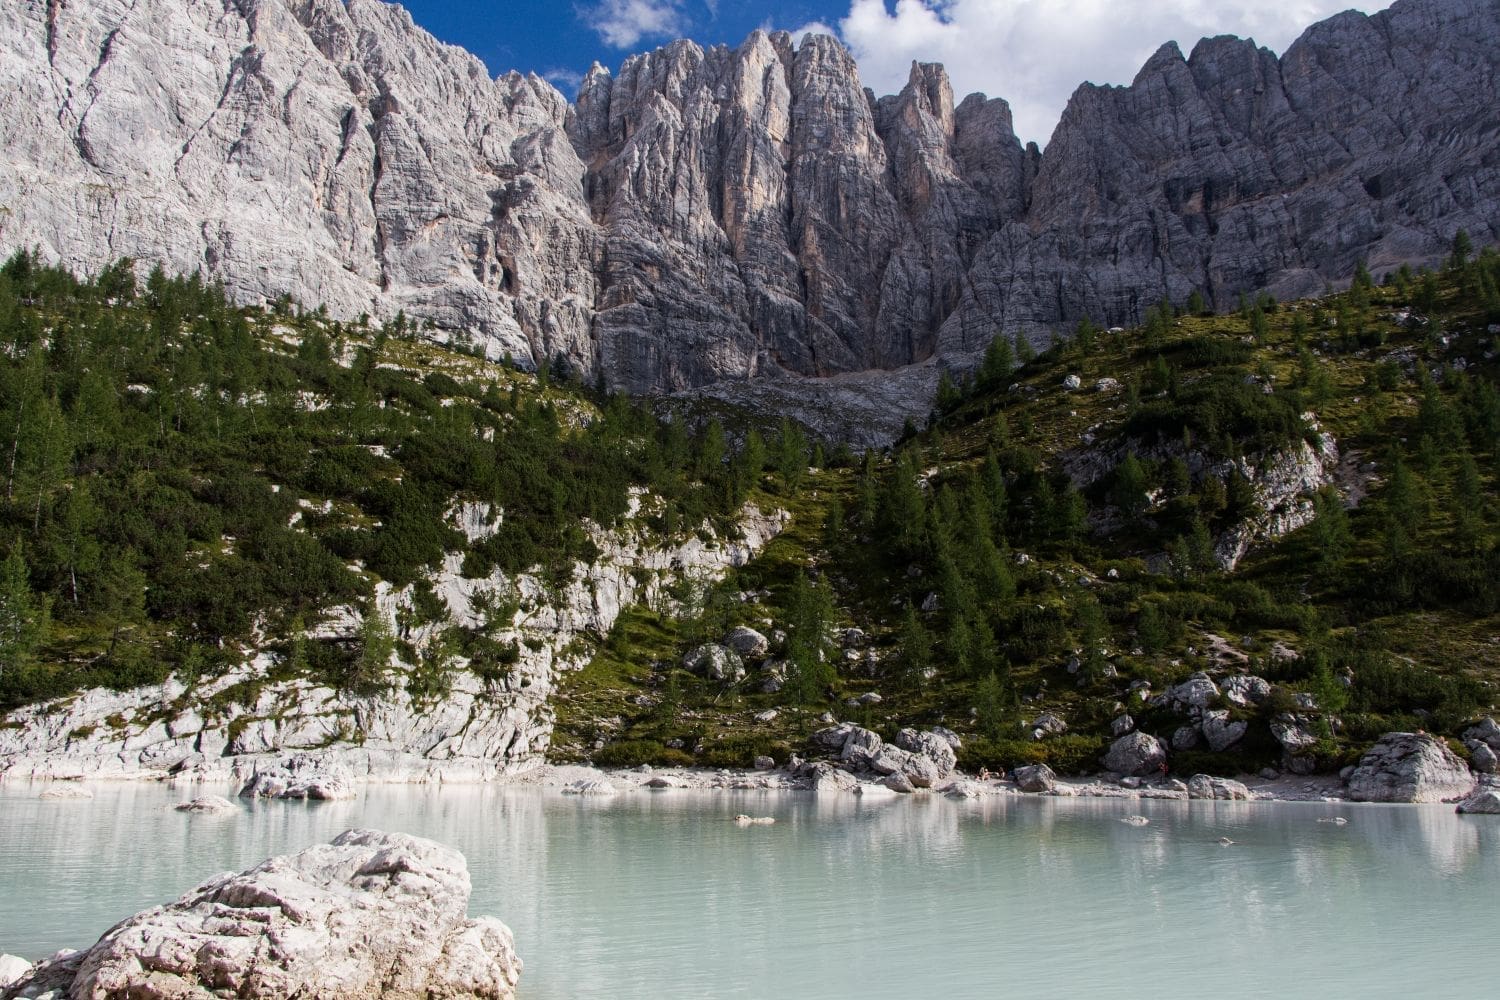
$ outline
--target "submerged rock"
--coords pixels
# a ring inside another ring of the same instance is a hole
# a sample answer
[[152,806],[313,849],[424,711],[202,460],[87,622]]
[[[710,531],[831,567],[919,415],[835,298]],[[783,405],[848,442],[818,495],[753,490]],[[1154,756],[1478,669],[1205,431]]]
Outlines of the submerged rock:
[[465,916],[472,885],[461,853],[426,839],[367,830],[353,830],[294,855],[273,858],[243,873],[217,875],[170,904],[143,912],[113,927],[87,952],[64,954],[40,963],[6,991],[5,997],[32,997],[53,990],[77,999],[194,1000],[231,996],[245,1000],[278,1000],[294,996],[311,1000],[416,1000],[429,997],[510,1000],[522,969],[509,928],[496,919]]
[[227,799],[221,796],[207,796],[176,804],[175,811],[198,814],[224,814],[237,811],[237,807]]
[[92,791],[85,787],[74,785],[63,784],[50,787],[43,791],[39,796],[40,800],[51,801],[88,800],[94,797]]
[[583,778],[567,783],[561,790],[562,794],[569,795],[603,797],[617,794],[617,790],[613,784],[602,778]]
[[1442,740],[1425,733],[1397,733],[1385,734],[1362,758],[1349,780],[1349,797],[1355,801],[1384,802],[1439,802],[1468,795],[1474,787],[1474,778],[1467,765],[1454,754]]

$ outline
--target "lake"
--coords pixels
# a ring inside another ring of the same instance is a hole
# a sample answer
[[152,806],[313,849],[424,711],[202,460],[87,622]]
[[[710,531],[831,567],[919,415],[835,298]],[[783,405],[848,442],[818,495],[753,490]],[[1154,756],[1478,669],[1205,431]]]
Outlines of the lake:
[[[39,801],[42,785],[0,784],[0,949],[34,959],[63,947],[85,947],[120,918],[179,895],[216,871],[238,870],[362,826],[429,836],[465,852],[475,886],[469,913],[495,915],[511,926],[525,967],[519,995],[526,1000],[597,998],[891,998],[1436,996],[1491,991],[1494,900],[1500,897],[1500,816],[1455,816],[1451,806],[1135,801],[1006,797],[956,802],[929,795],[867,801],[799,793],[633,791],[606,800],[581,799],[538,788],[372,786],[345,803],[256,802],[227,818],[180,814],[172,804],[229,788],[94,784],[92,801]],[[776,825],[742,828],[729,821],[735,813],[776,816]],[[1119,822],[1130,813],[1151,818],[1145,827]]]

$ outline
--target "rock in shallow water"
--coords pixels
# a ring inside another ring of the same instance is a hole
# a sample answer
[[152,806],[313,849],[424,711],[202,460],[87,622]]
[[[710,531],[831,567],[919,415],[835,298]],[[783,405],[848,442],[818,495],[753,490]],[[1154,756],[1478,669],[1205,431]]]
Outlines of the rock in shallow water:
[[182,1000],[229,996],[251,1000],[278,1000],[294,996],[308,1000],[413,1000],[432,997],[472,1000],[511,1000],[522,968],[509,928],[494,918],[466,918],[471,885],[462,854],[426,839],[366,830],[353,830],[294,855],[273,858],[243,873],[216,876],[170,904],[140,913],[111,929],[89,950],[45,960],[2,993],[3,997],[67,996],[76,1000]]
[[1474,778],[1467,765],[1454,754],[1442,740],[1425,733],[1387,733],[1362,758],[1349,779],[1349,798],[1354,801],[1385,802],[1438,802],[1468,795],[1474,786]]
[[1455,810],[1460,813],[1471,814],[1500,814],[1500,790],[1493,788],[1486,788],[1459,804]]
[[197,814],[225,814],[236,811],[237,807],[227,799],[221,796],[207,796],[177,804],[174,808],[176,811]]
[[312,756],[299,754],[288,758],[255,773],[238,794],[243,798],[265,798],[331,801],[354,799],[356,794],[352,783],[347,775]]

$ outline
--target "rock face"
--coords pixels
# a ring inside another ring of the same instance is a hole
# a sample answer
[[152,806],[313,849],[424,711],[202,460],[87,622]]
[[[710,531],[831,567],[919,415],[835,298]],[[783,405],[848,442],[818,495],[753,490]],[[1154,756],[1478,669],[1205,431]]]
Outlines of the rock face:
[[403,1000],[434,997],[511,999],[522,968],[508,927],[493,918],[466,918],[471,883],[462,854],[436,843],[405,835],[352,829],[331,842],[290,856],[273,858],[244,873],[219,875],[170,904],[143,912],[115,926],[89,950],[41,963],[3,993],[4,998],[38,996],[49,986],[79,1000],[131,997],[143,1000],[231,995],[266,1000],[288,997]]
[[[917,63],[901,93],[876,99],[862,88],[850,54],[828,37],[754,33],[734,50],[682,41],[588,74],[573,105],[537,76],[490,77],[478,60],[423,33],[400,8],[369,0],[242,0],[233,4],[80,0],[6,5],[0,23],[0,248],[39,247],[45,256],[89,269],[125,255],[219,278],[246,301],[289,294],[342,316],[407,314],[526,361],[558,358],[631,391],[664,391],[767,376],[820,376],[970,359],[999,331],[1035,333],[1089,316],[1109,324],[1132,322],[1165,294],[1180,303],[1196,288],[1221,307],[1251,288],[1287,297],[1348,276],[1361,257],[1375,270],[1438,259],[1460,227],[1482,244],[1499,238],[1495,48],[1500,14],[1489,0],[1404,0],[1373,16],[1346,12],[1311,28],[1280,58],[1239,38],[1204,39],[1187,55],[1166,44],[1127,87],[1080,87],[1043,153],[1016,141],[1007,104],[975,94],[957,102],[942,67]],[[793,383],[792,395],[836,395],[841,386]],[[930,365],[902,391],[929,391],[937,376]]]
[[1354,801],[1385,802],[1439,802],[1469,795],[1475,783],[1469,768],[1440,739],[1424,733],[1389,733],[1382,737],[1362,758],[1349,779],[1349,798]]
[[[747,561],[785,526],[787,516],[747,507],[739,520],[739,538],[731,542],[705,533],[667,544],[628,526],[615,533],[593,529],[599,555],[592,563],[576,562],[571,580],[559,588],[524,573],[511,579],[500,573],[479,580],[463,577],[461,557],[450,555],[428,581],[449,609],[448,621],[408,629],[404,636],[419,650],[451,624],[472,627],[483,622],[482,601],[510,592],[524,605],[496,638],[514,643],[519,657],[508,679],[490,683],[459,666],[445,695],[423,700],[397,685],[370,696],[338,691],[306,679],[270,680],[274,660],[265,654],[224,675],[189,687],[174,678],[158,686],[122,692],[97,688],[60,702],[36,705],[9,713],[0,724],[0,774],[12,778],[143,777],[177,776],[244,783],[298,755],[313,762],[304,766],[358,781],[488,780],[536,767],[550,741],[553,715],[548,699],[561,672],[583,666],[566,648],[581,631],[606,633],[622,610],[635,602],[657,600],[682,572],[713,578]],[[394,633],[414,602],[414,586],[396,590],[381,582],[374,602]],[[362,621],[352,609],[319,627],[325,638],[357,637]]]

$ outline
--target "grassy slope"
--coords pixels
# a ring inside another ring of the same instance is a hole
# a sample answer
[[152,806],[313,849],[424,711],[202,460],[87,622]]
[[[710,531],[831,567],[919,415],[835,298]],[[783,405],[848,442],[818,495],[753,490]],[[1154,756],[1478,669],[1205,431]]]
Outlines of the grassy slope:
[[[1149,679],[1156,689],[1213,665],[1205,635],[1220,634],[1250,658],[1249,668],[1285,682],[1288,692],[1317,685],[1268,659],[1276,642],[1300,650],[1309,640],[1307,621],[1339,642],[1371,636],[1415,676],[1466,677],[1480,683],[1466,689],[1475,708],[1490,707],[1500,675],[1500,617],[1461,608],[1375,610],[1356,593],[1359,580],[1377,569],[1381,551],[1379,504],[1368,497],[1351,513],[1354,547],[1335,575],[1313,573],[1308,529],[1253,552],[1235,572],[1182,583],[1146,567],[1174,532],[1165,511],[1106,534],[1096,531],[1071,550],[1012,536],[1013,549],[1034,557],[1019,573],[1019,600],[1057,609],[1066,620],[1081,599],[1097,599],[1107,612],[1109,661],[1119,675],[1079,681],[1064,668],[1073,633],[1047,655],[1006,665],[1004,719],[986,739],[974,717],[977,679],[952,676],[938,645],[939,675],[929,683],[903,685],[896,680],[898,610],[909,600],[920,603],[931,583],[889,560],[875,531],[853,529],[831,544],[820,531],[831,497],[853,511],[856,483],[852,469],[824,469],[813,474],[795,498],[780,497],[795,513],[792,529],[725,585],[726,594],[769,589],[769,596],[725,613],[713,624],[641,610],[625,618],[588,669],[567,679],[561,692],[556,756],[624,763],[641,760],[747,764],[750,752],[799,750],[824,709],[890,733],[901,725],[943,723],[970,737],[969,764],[1009,765],[1042,758],[1069,770],[1090,769],[1107,740],[1108,721],[1125,708],[1164,737],[1182,720],[1132,701],[1129,682]],[[1407,297],[1390,288],[1373,290],[1366,309],[1351,308],[1347,296],[1274,308],[1261,344],[1253,344],[1248,316],[1185,316],[1168,325],[1159,346],[1163,355],[1194,337],[1252,344],[1245,368],[1283,389],[1299,382],[1298,326],[1329,383],[1311,406],[1348,458],[1340,488],[1378,491],[1391,447],[1411,435],[1420,391],[1412,377],[1418,364],[1434,369],[1465,358],[1469,376],[1495,380],[1492,338],[1473,300],[1445,281],[1439,310],[1445,335],[1399,322]],[[912,443],[940,480],[981,462],[1003,417],[1011,444],[1034,448],[1054,470],[1087,432],[1107,445],[1126,419],[1127,392],[1090,392],[1100,378],[1144,386],[1155,351],[1143,349],[1140,331],[1101,335],[1091,353],[1057,348],[1017,373],[1014,387],[972,395]],[[840,624],[864,628],[881,663],[871,677],[861,665],[842,664],[834,697],[788,711],[783,696],[760,694],[755,670],[745,684],[729,687],[692,677],[675,665],[689,643],[713,636],[716,625],[782,623],[790,578],[803,566],[816,568],[836,589]],[[1335,767],[1385,728],[1424,724],[1414,702],[1342,717],[1321,750],[1321,764]],[[1272,709],[1290,707],[1283,696],[1264,712],[1233,712],[1252,722],[1250,735],[1234,752],[1181,754],[1178,767],[1250,768],[1275,762],[1281,754],[1265,723]],[[1158,598],[1208,610],[1187,619],[1181,634],[1158,652],[1140,652],[1135,629],[1142,604]],[[1457,459],[1449,456],[1423,478],[1418,543],[1436,545],[1449,526],[1448,496]],[[1066,738],[1032,743],[1023,724],[1044,709],[1064,715],[1073,729]],[[1226,589],[1240,581],[1254,584],[1286,617],[1225,602]],[[1394,360],[1406,369],[1393,389],[1375,390],[1377,365]],[[1089,499],[1095,523],[1120,526],[1119,514],[1098,494]],[[1478,453],[1486,498],[1496,497],[1495,454]],[[873,689],[883,696],[877,706],[850,708],[843,699]],[[782,712],[770,723],[755,722],[754,713],[778,705]],[[660,749],[671,740],[694,752],[686,758]],[[1062,389],[1067,374],[1080,376],[1081,391]],[[940,613],[926,616],[930,629],[941,631]],[[1310,607],[1314,619],[1289,614]],[[1205,374],[1184,371],[1185,384]]]

